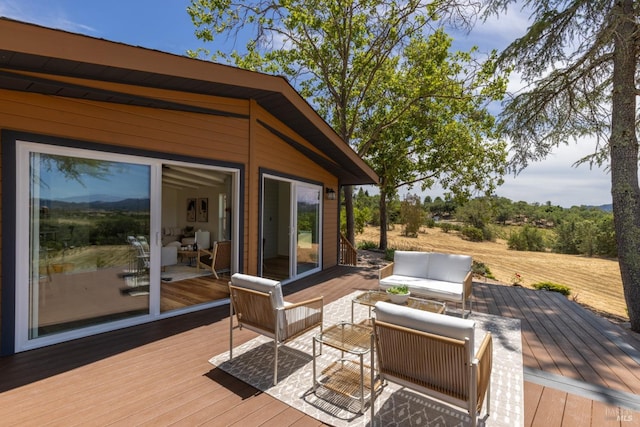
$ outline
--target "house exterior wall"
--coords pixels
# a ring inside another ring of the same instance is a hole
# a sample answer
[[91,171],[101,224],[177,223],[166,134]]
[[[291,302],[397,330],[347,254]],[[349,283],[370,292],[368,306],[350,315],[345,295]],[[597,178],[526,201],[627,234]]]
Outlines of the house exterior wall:
[[[260,212],[259,208],[260,170],[267,169],[336,189],[339,183],[335,177],[262,125],[266,123],[311,150],[318,151],[253,101],[213,97],[172,91],[54,76],[45,78],[62,80],[107,90],[111,90],[231,113],[231,117],[165,109],[151,108],[0,89],[0,131],[12,131],[104,145],[117,149],[134,149],[157,153],[170,159],[173,155],[227,162],[244,166],[244,207],[243,224],[240,229],[243,252],[240,257],[244,272],[256,275],[258,267]],[[338,201],[323,200],[323,268],[337,264],[337,243]],[[0,298],[3,298],[3,285],[0,281]],[[0,181],[0,192],[4,190]]]

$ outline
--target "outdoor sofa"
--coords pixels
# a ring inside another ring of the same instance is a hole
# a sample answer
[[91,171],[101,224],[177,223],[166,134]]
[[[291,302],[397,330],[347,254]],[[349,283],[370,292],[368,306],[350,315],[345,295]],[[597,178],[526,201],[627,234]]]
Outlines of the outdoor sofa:
[[379,285],[382,290],[399,285],[407,285],[412,295],[429,299],[462,303],[462,311],[464,315],[468,303],[469,313],[471,312],[470,298],[472,294],[472,256],[432,252],[410,251],[400,251],[396,250],[394,256],[394,262],[379,270]]

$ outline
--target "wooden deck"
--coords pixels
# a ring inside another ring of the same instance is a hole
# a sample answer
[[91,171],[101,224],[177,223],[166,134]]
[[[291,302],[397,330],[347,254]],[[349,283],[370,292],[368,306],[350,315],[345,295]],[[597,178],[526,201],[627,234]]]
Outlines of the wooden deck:
[[[207,359],[228,349],[228,305],[216,308],[14,355],[0,359],[0,426],[171,425],[305,426],[320,425],[318,421],[253,388],[210,365]],[[473,310],[521,319],[524,368],[525,426],[640,426],[640,341],[638,337],[594,315],[558,294],[475,282],[474,293],[476,300]],[[299,301],[315,295],[324,295],[326,304],[356,290],[377,288],[377,271],[345,267],[338,267],[283,288],[289,301]],[[236,344],[255,337],[250,331],[240,331]]]

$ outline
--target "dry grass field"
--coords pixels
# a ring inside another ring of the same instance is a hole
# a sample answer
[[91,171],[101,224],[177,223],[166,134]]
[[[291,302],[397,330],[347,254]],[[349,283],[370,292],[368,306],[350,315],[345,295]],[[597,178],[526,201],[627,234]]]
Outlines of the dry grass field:
[[[571,290],[570,298],[587,307],[603,315],[612,317],[619,320],[628,320],[619,267],[617,260],[590,258],[582,256],[537,252],[525,252],[509,250],[506,241],[499,239],[494,242],[472,242],[462,239],[458,232],[443,233],[440,228],[423,228],[416,239],[401,236],[401,226],[388,233],[388,247],[403,250],[423,250],[450,253],[458,253],[471,255],[475,261],[484,263],[499,282],[510,284],[515,272],[522,276],[522,285],[528,287],[537,282],[548,281],[568,286]],[[367,227],[364,233],[356,236],[356,242],[368,241],[378,243],[380,230],[376,227]]]

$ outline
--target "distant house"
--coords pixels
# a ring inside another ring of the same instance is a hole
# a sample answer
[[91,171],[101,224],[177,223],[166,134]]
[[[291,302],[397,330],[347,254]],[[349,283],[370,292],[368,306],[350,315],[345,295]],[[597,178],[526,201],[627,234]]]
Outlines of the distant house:
[[178,278],[199,271],[194,245],[206,250],[221,241],[231,241],[226,270],[292,281],[338,264],[340,202],[334,197],[343,185],[375,184],[379,178],[283,78],[0,18],[0,125],[2,178],[1,336],[1,353],[5,355],[220,304],[220,299],[198,300],[198,287],[178,287]]

